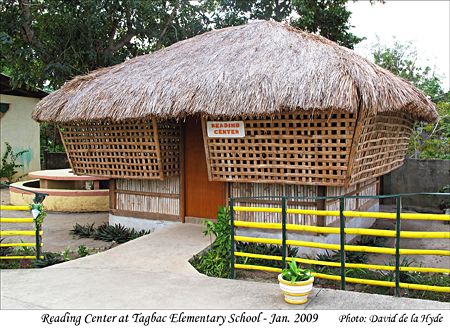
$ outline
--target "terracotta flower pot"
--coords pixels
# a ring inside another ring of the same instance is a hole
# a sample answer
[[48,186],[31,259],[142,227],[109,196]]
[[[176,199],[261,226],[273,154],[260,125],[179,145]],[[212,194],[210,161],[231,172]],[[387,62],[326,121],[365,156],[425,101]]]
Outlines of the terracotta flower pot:
[[304,281],[293,282],[283,279],[282,274],[278,274],[278,279],[280,288],[283,292],[285,301],[290,304],[305,304],[308,300],[307,298],[311,291],[313,287],[314,277],[312,277],[308,280]]

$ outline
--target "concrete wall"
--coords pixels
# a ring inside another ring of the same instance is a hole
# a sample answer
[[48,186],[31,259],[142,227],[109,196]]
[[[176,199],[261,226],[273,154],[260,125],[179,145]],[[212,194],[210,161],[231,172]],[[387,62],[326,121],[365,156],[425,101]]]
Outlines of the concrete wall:
[[[382,187],[381,194],[387,194],[409,193],[426,192],[437,192],[445,185],[450,184],[450,160],[416,160],[408,159],[402,167],[382,177]],[[408,207],[420,210],[421,209],[427,210],[428,208],[439,212],[439,203],[445,197],[427,196],[418,196],[414,197],[406,197],[402,198],[402,203],[404,207]],[[385,200],[383,204],[392,204],[393,200]]]
[[32,112],[39,99],[35,98],[24,97],[5,95],[0,95],[0,102],[10,104],[9,109],[0,120],[0,131],[1,135],[0,154],[3,155],[5,151],[5,142],[8,142],[12,147],[14,152],[25,150],[29,151],[16,161],[24,166],[17,169],[19,176],[32,171],[40,170],[40,133],[39,124],[31,119]]

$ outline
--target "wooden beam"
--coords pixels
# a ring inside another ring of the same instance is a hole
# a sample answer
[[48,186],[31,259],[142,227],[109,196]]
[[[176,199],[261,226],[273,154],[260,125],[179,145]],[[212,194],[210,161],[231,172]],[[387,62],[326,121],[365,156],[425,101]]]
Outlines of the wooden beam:
[[177,215],[164,214],[160,213],[144,212],[133,211],[123,210],[117,210],[115,209],[110,211],[111,214],[118,216],[133,217],[137,218],[154,220],[173,221],[179,221],[179,216]]
[[201,116],[201,121],[203,137],[203,141],[205,150],[206,162],[207,166],[208,180],[211,181],[212,181],[212,177],[211,166],[209,150],[208,144],[208,140],[206,124],[206,118],[202,117]]
[[115,179],[110,179],[109,182],[109,206],[110,210],[112,210],[116,209],[116,183]]
[[162,180],[164,179],[164,175],[163,160],[161,154],[159,139],[158,132],[157,120],[154,117],[152,120],[153,134],[155,145],[158,163],[159,175],[159,179]]
[[180,183],[179,187],[180,191],[180,207],[179,211],[180,217],[182,223],[185,223],[185,214],[186,206],[185,201],[186,197],[185,192],[186,192],[185,185],[185,158],[184,154],[185,150],[185,126],[184,124],[180,124],[180,150],[179,154],[180,154],[179,158],[180,164],[180,179],[179,183]]
[[[315,203],[317,210],[326,210],[326,200],[324,199],[317,199],[316,204]],[[317,189],[317,196],[320,197],[325,197],[327,194],[327,187],[322,186],[318,186]],[[325,226],[326,217],[322,216],[317,216],[316,225],[319,226]]]

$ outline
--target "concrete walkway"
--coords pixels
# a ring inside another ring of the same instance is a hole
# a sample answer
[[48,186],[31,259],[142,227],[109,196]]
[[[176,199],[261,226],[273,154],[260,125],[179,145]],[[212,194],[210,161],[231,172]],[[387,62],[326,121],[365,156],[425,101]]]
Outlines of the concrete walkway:
[[173,224],[151,234],[104,252],[44,269],[18,270],[1,270],[1,309],[37,309],[41,308],[62,309],[243,309],[432,309],[450,309],[450,304],[423,300],[411,299],[326,289],[315,289],[310,302],[303,306],[293,306],[285,303],[276,284],[212,278],[201,275],[188,263],[188,259],[209,244],[209,239],[202,236],[202,227],[198,225],[184,224]]

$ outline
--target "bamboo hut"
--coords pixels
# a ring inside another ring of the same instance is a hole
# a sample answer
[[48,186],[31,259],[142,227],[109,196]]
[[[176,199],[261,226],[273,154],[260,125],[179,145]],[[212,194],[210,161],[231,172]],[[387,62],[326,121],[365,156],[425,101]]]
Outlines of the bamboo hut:
[[[34,111],[33,118],[40,122],[51,122],[59,125],[74,174],[108,177],[112,179],[110,199],[110,218],[119,218],[126,224],[137,218],[171,220],[214,217],[219,206],[225,204],[228,196],[301,195],[308,196],[377,194],[378,178],[402,165],[414,121],[433,121],[438,117],[433,103],[410,83],[375,65],[352,51],[324,38],[273,21],[258,21],[245,25],[215,30],[175,44],[151,54],[137,57],[115,66],[97,70],[69,81],[62,88],[43,99]],[[314,209],[336,209],[337,202],[311,201],[290,203],[291,207]],[[367,209],[377,205],[372,201],[349,200],[346,209]],[[292,216],[291,223],[308,223],[318,218]],[[247,214],[246,220],[271,221],[270,216]],[[253,201],[263,206],[271,206],[270,201]],[[321,224],[333,224],[332,219],[326,218]]]

